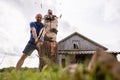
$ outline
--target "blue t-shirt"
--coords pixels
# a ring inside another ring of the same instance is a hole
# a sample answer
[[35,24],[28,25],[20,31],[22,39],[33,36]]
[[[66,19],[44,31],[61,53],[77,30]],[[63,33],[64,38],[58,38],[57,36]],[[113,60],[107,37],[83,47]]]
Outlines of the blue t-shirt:
[[[38,36],[40,31],[44,26],[41,22],[39,25],[35,22],[31,22],[30,24],[30,28],[35,27],[37,35]],[[30,38],[29,42],[33,43],[34,45],[35,41],[35,40],[33,36],[32,31],[30,31]],[[43,37],[41,37],[41,38],[43,42]]]

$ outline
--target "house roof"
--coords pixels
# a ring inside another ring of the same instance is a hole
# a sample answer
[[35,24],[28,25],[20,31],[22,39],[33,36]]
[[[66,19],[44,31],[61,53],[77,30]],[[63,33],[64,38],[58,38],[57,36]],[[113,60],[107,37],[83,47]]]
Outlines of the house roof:
[[[59,50],[58,53],[63,54],[92,54],[96,52],[97,51],[91,51],[81,50],[83,51],[79,50]],[[110,51],[106,51],[106,52],[114,54],[120,54],[120,52]]]
[[96,52],[97,51],[87,51],[83,50],[85,51],[77,50],[59,50],[58,53],[61,54],[92,54]]
[[90,39],[84,36],[77,32],[75,32],[70,35],[66,37],[57,43],[60,44],[62,42],[63,42],[71,37],[75,35],[77,35],[82,38],[94,44],[95,45],[100,47],[104,49],[105,50],[107,50],[107,48],[101,45]]

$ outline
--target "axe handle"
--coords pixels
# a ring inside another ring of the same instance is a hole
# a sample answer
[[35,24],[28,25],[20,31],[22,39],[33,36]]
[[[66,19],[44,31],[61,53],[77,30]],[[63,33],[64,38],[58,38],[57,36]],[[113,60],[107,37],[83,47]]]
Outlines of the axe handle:
[[39,34],[38,39],[40,39],[43,33],[44,29],[42,29],[42,31],[40,35]]

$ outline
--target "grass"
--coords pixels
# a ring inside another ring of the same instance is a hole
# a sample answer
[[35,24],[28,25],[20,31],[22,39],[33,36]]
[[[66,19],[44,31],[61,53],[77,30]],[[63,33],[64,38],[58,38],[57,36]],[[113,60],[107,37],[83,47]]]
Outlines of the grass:
[[97,68],[93,69],[95,70],[91,72],[87,72],[85,69],[84,64],[79,64],[77,68],[76,68],[74,73],[73,74],[68,72],[65,68],[60,68],[57,66],[51,66],[47,67],[47,66],[43,68],[44,69],[40,72],[37,68],[21,68],[21,70],[17,72],[14,71],[14,67],[6,68],[1,69],[0,72],[0,80],[114,80],[112,76],[107,69],[106,70],[103,66],[99,65],[95,67]]

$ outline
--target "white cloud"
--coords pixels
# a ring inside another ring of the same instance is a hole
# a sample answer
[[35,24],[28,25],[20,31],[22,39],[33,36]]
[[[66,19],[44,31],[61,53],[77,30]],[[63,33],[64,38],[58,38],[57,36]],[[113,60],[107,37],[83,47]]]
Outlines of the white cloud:
[[1,7],[0,11],[0,15],[1,13],[0,18],[0,37],[1,35],[0,39],[1,41],[0,43],[3,45],[0,45],[0,47],[2,47],[5,52],[13,53],[14,47],[19,46],[18,48],[19,48],[24,45],[27,38],[29,34],[26,32],[26,28],[27,26],[26,22],[27,22],[23,15],[22,14],[17,8],[13,6],[7,5],[7,3],[1,2],[0,3],[0,9]]
[[[0,69],[3,68],[7,67],[5,68],[10,67],[15,67],[17,62],[18,61],[20,57],[19,56],[5,55],[1,55],[0,53]],[[39,59],[36,55],[35,57],[29,57],[25,60],[23,65],[21,66],[24,67],[32,67],[32,68],[40,66],[39,65]]]
[[112,21],[118,19],[120,19],[120,1],[118,0],[113,1],[115,0],[108,0],[110,1],[106,1],[105,14],[105,20]]

